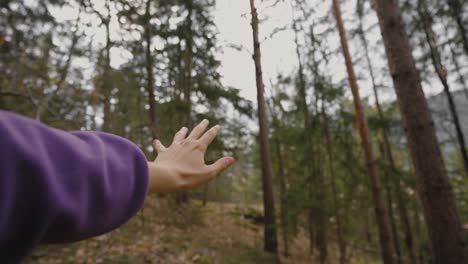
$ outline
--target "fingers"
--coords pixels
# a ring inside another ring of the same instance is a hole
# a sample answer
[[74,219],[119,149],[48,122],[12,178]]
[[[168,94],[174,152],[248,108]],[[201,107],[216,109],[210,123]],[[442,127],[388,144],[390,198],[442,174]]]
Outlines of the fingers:
[[206,166],[208,167],[210,176],[214,177],[235,163],[235,162],[234,158],[230,157],[224,157],[219,159],[214,163],[213,164]]
[[186,127],[182,127],[175,135],[172,143],[180,142],[181,141],[186,137],[188,130]]
[[187,139],[191,139],[194,140],[198,139],[202,136],[204,132],[207,128],[209,124],[209,121],[206,119],[205,119],[201,122],[195,127],[187,138]]
[[200,139],[200,141],[203,147],[206,148],[208,147],[215,138],[220,130],[220,126],[218,124],[207,131]]
[[156,140],[153,141],[153,144],[157,152],[160,153],[166,150],[167,149],[160,141],[156,139]]

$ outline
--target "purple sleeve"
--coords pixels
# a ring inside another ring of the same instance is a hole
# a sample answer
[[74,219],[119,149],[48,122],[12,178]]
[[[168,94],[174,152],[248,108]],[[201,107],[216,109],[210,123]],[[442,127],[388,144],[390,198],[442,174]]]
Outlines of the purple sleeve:
[[69,242],[81,240],[107,232],[123,224],[141,208],[147,192],[148,184],[148,169],[145,156],[133,143],[120,137],[100,132],[66,132],[48,127],[36,121],[7,112],[0,111],[0,263],[16,262],[30,252],[35,245],[42,242],[46,243]]

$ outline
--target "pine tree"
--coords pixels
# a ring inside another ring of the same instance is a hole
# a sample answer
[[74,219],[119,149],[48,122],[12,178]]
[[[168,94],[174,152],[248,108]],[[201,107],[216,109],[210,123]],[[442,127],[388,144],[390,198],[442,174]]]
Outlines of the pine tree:
[[[416,260],[414,251],[413,238],[411,226],[406,205],[403,199],[403,196],[401,188],[401,182],[397,173],[397,168],[389,137],[389,129],[385,122],[385,117],[382,109],[381,102],[378,90],[376,78],[369,54],[368,42],[365,35],[363,23],[364,7],[363,1],[358,1],[357,11],[359,19],[359,26],[357,33],[363,45],[365,61],[369,74],[375,101],[375,107],[377,111],[378,117],[383,124],[385,124],[381,131],[383,143],[383,150],[382,155],[389,163],[391,171],[391,180],[395,189],[399,213],[405,235],[405,242],[411,263],[416,263]],[[394,235],[395,248],[398,248],[397,243],[398,239],[396,235]]]
[[460,151],[466,174],[468,175],[468,154],[466,148],[466,143],[455,103],[451,92],[446,69],[443,64],[440,50],[439,50],[432,27],[431,14],[430,14],[425,0],[418,0],[418,7],[417,7],[423,29],[430,51],[429,51],[433,67],[441,83],[444,88],[444,92],[447,98],[450,112],[454,124]]
[[431,242],[434,263],[462,263],[468,258],[465,251],[460,222],[452,191],[435,133],[433,123],[421,85],[421,80],[413,58],[398,4],[397,0],[376,0],[375,3],[390,69],[404,125],[409,148],[415,171],[418,191],[423,205],[425,217]]
[[251,22],[253,37],[253,43],[254,53],[253,57],[255,65],[255,72],[257,91],[257,106],[259,125],[259,132],[261,157],[262,175],[263,198],[265,221],[264,234],[265,250],[269,252],[277,252],[277,240],[274,203],[272,180],[272,169],[269,144],[268,139],[268,123],[266,119],[267,117],[265,111],[264,86],[262,72],[261,58],[259,36],[259,21],[257,11],[255,5],[254,0],[250,0]]
[[389,264],[394,262],[393,258],[394,250],[390,233],[388,221],[388,210],[384,202],[383,195],[382,185],[377,174],[377,170],[368,128],[367,122],[365,118],[359,93],[359,89],[355,75],[351,58],[349,51],[345,32],[338,0],[333,0],[333,9],[340,37],[342,50],[345,61],[348,74],[348,80],[352,91],[354,104],[356,113],[359,131],[361,137],[363,150],[364,150],[368,173],[372,191],[375,213],[378,227],[382,258],[385,264]]

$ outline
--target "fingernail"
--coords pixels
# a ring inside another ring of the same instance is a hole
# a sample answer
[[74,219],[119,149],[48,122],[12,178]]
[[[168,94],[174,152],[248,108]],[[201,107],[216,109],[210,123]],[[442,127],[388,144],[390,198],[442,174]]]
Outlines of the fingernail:
[[218,131],[222,128],[218,125],[217,125],[213,127],[215,128],[214,129]]
[[225,159],[225,166],[227,167],[231,165],[235,162],[234,158],[230,157],[229,157]]
[[189,129],[186,127],[182,127],[180,131],[185,131]]
[[209,124],[209,120],[205,119],[202,121],[202,123],[207,124]]

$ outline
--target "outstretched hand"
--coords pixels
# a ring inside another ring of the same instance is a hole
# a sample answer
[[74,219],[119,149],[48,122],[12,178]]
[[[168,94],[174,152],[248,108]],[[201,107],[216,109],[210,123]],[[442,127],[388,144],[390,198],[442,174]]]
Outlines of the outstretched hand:
[[204,156],[207,149],[221,128],[217,125],[206,131],[210,122],[205,119],[193,129],[191,133],[187,136],[188,129],[184,127],[175,134],[172,144],[167,148],[158,140],[154,140],[154,145],[158,153],[157,158],[152,162],[148,162],[150,177],[150,183],[149,192],[170,192],[190,189],[206,183],[212,179],[235,162],[232,157],[225,157],[221,158],[211,165],[205,165]]

